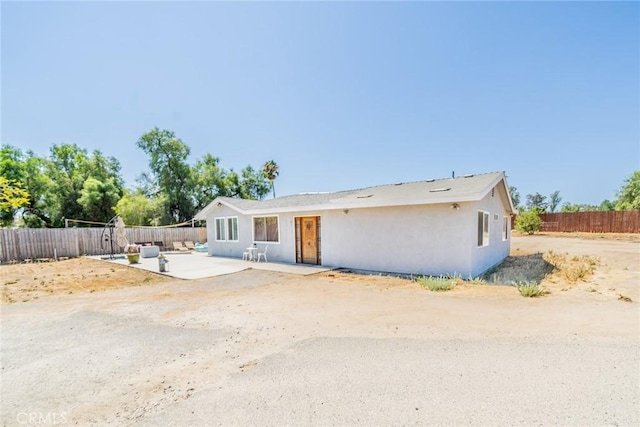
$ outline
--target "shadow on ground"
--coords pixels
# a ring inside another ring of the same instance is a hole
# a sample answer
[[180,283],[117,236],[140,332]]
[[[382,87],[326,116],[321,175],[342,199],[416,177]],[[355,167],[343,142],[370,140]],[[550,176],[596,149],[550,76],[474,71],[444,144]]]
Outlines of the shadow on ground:
[[536,253],[527,255],[513,256],[509,256],[500,264],[482,275],[482,279],[491,284],[506,285],[513,285],[514,283],[531,282],[538,284],[549,274],[554,270],[554,266],[545,260],[542,253]]

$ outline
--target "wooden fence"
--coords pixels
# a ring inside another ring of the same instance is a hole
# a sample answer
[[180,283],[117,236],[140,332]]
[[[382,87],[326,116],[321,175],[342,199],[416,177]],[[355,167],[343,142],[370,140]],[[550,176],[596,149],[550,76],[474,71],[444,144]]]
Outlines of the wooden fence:
[[[51,229],[36,229],[25,228],[21,229],[0,229],[0,263],[15,262],[21,262],[27,259],[37,259],[67,257],[75,257],[85,255],[106,255],[111,253],[111,245],[109,241],[105,241],[103,234],[104,228],[73,228]],[[206,228],[200,227],[192,228],[188,227],[180,228],[145,228],[127,227],[126,236],[129,242],[163,242],[164,248],[161,250],[170,250],[174,241],[188,241],[204,243],[206,239]],[[114,242],[115,253],[121,253],[122,249]]]
[[632,211],[604,211],[582,212],[572,212],[541,214],[540,217],[543,223],[540,231],[559,232],[581,232],[604,233],[640,233],[640,210]]

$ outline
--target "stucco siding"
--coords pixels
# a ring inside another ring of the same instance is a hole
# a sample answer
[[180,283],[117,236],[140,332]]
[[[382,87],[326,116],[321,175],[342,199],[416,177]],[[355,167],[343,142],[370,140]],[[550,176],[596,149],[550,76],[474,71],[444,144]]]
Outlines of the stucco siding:
[[482,247],[478,247],[477,240],[474,240],[471,256],[473,266],[472,275],[477,276],[499,263],[509,255],[511,238],[510,230],[507,241],[503,240],[503,222],[505,217],[510,217],[506,207],[508,204],[504,191],[503,186],[498,185],[483,198],[475,204],[475,210],[476,220],[474,223],[475,236],[477,236],[477,211],[484,211],[489,212],[489,245]]
[[[207,225],[208,253],[213,256],[236,257],[241,258],[243,253],[252,242],[250,239],[251,227],[251,219],[226,206],[221,206],[208,215],[206,221]],[[229,217],[237,217],[238,225],[238,242],[226,241],[216,241],[216,229],[215,218],[226,218]]]
[[[207,234],[209,250],[209,255],[218,256],[241,258],[244,251],[254,244],[253,215],[244,215],[226,206],[223,206],[216,209],[207,216]],[[295,263],[295,233],[292,214],[281,214],[277,215],[267,215],[278,217],[279,242],[256,242],[257,246],[260,252],[264,251],[265,246],[269,246],[267,253],[267,257],[269,261],[277,261]],[[215,218],[238,217],[238,242],[216,240],[216,229]]]
[[[503,240],[504,218],[510,216],[509,202],[505,184],[501,182],[478,201],[402,206],[342,209],[302,212],[288,212],[275,215],[244,215],[224,204],[214,207],[207,215],[207,232],[210,255],[241,258],[244,251],[254,243],[254,217],[259,216],[278,216],[278,242],[257,242],[260,252],[268,245],[268,261],[296,263],[295,230],[295,217],[317,216],[321,218],[320,248],[322,256],[321,265],[387,272],[429,275],[447,275],[458,274],[466,278],[479,275],[500,262],[509,254],[511,237],[509,231],[508,240]],[[216,241],[216,227],[215,218],[237,217],[238,241]],[[487,246],[478,246],[478,211],[489,212],[489,237]]]
[[450,204],[361,209],[353,209],[345,213],[341,211],[327,211],[323,217],[322,230],[322,243],[323,265],[389,272],[435,275],[456,273],[466,275],[472,270],[469,261],[469,245],[475,234],[469,235],[463,209],[457,210],[451,208]]

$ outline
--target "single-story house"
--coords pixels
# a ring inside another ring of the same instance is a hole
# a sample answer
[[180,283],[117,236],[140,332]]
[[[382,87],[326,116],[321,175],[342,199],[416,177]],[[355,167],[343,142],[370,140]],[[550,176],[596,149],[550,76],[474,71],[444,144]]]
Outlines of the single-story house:
[[354,190],[324,193],[306,193],[259,201],[221,197],[217,198],[196,215],[197,220],[206,220],[209,255],[241,258],[248,248],[256,244],[260,253],[266,248],[268,261],[310,264],[385,272],[427,275],[461,275],[465,278],[477,276],[499,263],[510,253],[511,217],[515,210],[511,200],[504,171],[440,179],[376,186]]

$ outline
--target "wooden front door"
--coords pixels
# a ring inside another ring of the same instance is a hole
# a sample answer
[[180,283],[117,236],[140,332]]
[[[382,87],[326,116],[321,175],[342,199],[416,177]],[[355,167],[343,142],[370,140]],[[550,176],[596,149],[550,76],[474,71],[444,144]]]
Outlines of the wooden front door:
[[300,220],[300,240],[301,262],[307,264],[319,264],[319,249],[318,245],[319,241],[318,237],[318,217],[302,217]]

